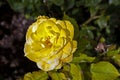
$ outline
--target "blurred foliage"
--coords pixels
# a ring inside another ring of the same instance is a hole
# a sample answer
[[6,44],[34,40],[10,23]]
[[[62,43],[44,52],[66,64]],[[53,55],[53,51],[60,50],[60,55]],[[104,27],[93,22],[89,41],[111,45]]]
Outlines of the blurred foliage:
[[4,3],[5,2],[0,1],[0,8]]
[[102,61],[100,62],[95,64],[91,64],[91,68],[90,68],[92,75],[92,80],[113,80],[117,78],[115,77],[118,77],[120,75],[116,68],[110,63],[108,62]]
[[31,73],[30,72],[28,73],[24,76],[24,80],[47,80],[48,78],[48,76],[46,72],[40,71],[35,71]]
[[[76,52],[74,54],[73,60],[70,64],[65,64],[62,69],[54,71],[47,72],[39,71],[28,73],[24,76],[24,80],[46,80],[49,78],[53,80],[119,80],[120,73],[120,36],[119,38],[120,30],[120,15],[119,17],[120,11],[120,0],[7,0],[7,1],[12,9],[17,12],[24,13],[24,14],[27,18],[35,20],[36,17],[40,15],[44,15],[61,19],[69,20],[74,26],[75,31],[75,35],[74,39],[76,39],[78,43],[78,48]],[[0,2],[0,6],[4,3]]]

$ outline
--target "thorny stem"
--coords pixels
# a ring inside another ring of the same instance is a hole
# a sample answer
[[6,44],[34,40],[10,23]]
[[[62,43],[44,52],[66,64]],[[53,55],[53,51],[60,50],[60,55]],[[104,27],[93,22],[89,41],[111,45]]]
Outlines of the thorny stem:
[[91,21],[100,17],[100,15],[98,16],[91,16],[88,20],[84,22],[81,26],[83,26],[91,22]]

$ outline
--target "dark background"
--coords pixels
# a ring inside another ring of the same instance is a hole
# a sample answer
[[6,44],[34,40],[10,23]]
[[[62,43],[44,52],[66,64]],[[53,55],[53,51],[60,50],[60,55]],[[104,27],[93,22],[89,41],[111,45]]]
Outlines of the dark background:
[[33,21],[34,20],[30,20],[26,19],[22,13],[17,13],[12,10],[7,2],[3,1],[6,3],[1,6],[0,7],[0,80],[15,80],[23,76],[27,72],[33,71],[37,69],[36,66],[36,64],[29,60],[25,57],[24,56],[24,52],[23,52],[25,40],[25,37],[26,31],[28,27]]

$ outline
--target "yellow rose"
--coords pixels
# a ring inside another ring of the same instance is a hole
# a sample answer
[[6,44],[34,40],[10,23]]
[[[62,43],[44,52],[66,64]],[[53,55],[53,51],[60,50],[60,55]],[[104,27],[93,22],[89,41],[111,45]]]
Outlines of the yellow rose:
[[36,19],[38,20],[32,24],[29,28],[26,35],[26,42],[24,48],[25,56],[31,60],[37,63],[37,66],[41,69],[45,71],[49,71],[55,69],[59,69],[61,68],[63,63],[67,63],[71,61],[74,53],[77,47],[77,42],[73,40],[74,34],[74,30],[73,26],[69,21],[65,20],[57,20],[54,18],[49,18],[45,16],[40,16]]

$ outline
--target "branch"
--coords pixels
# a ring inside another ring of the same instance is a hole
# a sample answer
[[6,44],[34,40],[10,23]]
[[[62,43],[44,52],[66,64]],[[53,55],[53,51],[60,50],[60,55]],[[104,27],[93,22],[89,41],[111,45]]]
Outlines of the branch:
[[88,20],[84,22],[81,26],[83,26],[90,23],[91,21],[100,17],[101,16],[91,16]]

